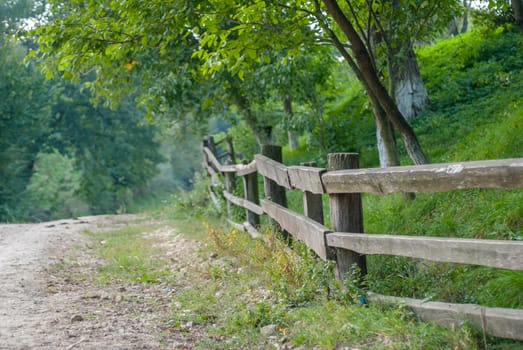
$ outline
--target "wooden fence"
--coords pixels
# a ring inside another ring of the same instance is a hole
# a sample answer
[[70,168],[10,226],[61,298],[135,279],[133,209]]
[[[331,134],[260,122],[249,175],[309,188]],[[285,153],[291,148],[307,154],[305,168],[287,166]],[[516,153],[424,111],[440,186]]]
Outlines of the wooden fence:
[[[222,194],[226,199],[230,218],[231,204],[246,209],[247,222],[239,224],[229,220],[236,228],[246,231],[254,237],[261,237],[257,229],[260,223],[259,216],[265,214],[286,233],[303,242],[323,260],[334,260],[338,278],[343,278],[353,264],[357,264],[362,272],[366,271],[365,254],[382,254],[418,258],[438,262],[446,262],[477,265],[514,270],[523,270],[523,242],[517,241],[431,237],[385,234],[363,234],[363,217],[361,193],[386,194],[396,193],[437,192],[474,188],[511,189],[523,188],[523,158],[367,169],[358,169],[358,155],[353,153],[342,153],[328,154],[328,169],[314,167],[307,163],[297,166],[286,166],[281,163],[281,148],[269,145],[263,146],[261,154],[255,156],[255,160],[247,164],[223,165],[218,159],[213,138],[208,136],[203,143],[203,165],[215,185],[225,178],[225,190]],[[457,327],[466,320],[493,336],[523,340],[523,309],[494,308],[471,304],[456,304],[386,296],[369,293],[369,299],[390,302],[401,302],[410,307],[424,320],[437,322],[446,326]],[[303,192],[304,213],[300,214],[286,208],[286,190],[299,190]],[[331,228],[324,226],[322,194],[329,195]],[[233,195],[236,175],[243,180],[244,199]],[[263,177],[265,198],[260,200],[258,190],[258,174]],[[230,142],[228,156],[234,153]],[[212,196],[220,195],[210,188]]]

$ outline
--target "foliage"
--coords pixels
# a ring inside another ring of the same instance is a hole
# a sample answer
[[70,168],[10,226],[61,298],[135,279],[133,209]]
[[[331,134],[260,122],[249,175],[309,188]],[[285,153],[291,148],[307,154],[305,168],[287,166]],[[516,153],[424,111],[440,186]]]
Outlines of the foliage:
[[78,167],[83,174],[79,191],[89,205],[92,213],[102,213],[124,211],[133,196],[132,190],[137,190],[145,186],[147,182],[156,172],[156,164],[162,161],[158,144],[155,139],[156,131],[153,126],[143,124],[143,113],[129,101],[124,101],[118,110],[111,110],[100,106],[96,107],[89,102],[90,96],[87,91],[79,92],[77,88],[71,84],[63,83],[57,103],[53,105],[53,114],[52,129],[54,133],[48,142],[63,152],[72,151]]
[[[521,72],[523,65],[520,34],[502,29],[487,31],[483,29],[440,41],[434,45],[419,50],[422,72],[432,98],[430,108],[414,122],[421,139],[428,148],[431,159],[441,162],[520,157],[523,146],[521,138],[521,126],[523,122],[523,110],[520,102],[522,87]],[[433,194],[418,194],[415,201],[403,201],[400,196],[375,197],[365,196],[365,224],[366,232],[515,240],[523,239],[523,205],[522,191],[478,190],[467,190]],[[501,307],[523,307],[518,289],[523,275],[518,271],[512,272],[479,267],[424,263],[401,257],[371,257],[369,281],[373,289],[382,293],[456,302],[469,302]]]
[[[414,123],[422,139],[433,147],[429,148],[431,158],[440,162],[520,157],[523,148],[521,137],[522,109],[520,101],[521,93],[521,38],[514,33],[503,30],[483,31],[438,41],[435,45],[420,50],[424,78],[433,93],[430,109]],[[522,240],[523,194],[520,190],[508,191],[476,189],[435,194],[418,194],[414,201],[404,201],[400,195],[382,197],[364,196],[366,232],[515,240]],[[385,294],[462,303],[474,303],[496,307],[522,307],[521,290],[522,274],[518,271],[510,271],[474,266],[434,263],[399,257],[368,257],[369,274],[366,282],[371,290]],[[298,291],[309,291],[306,274],[300,273],[302,283],[296,290],[291,277],[296,271],[282,262],[277,251],[270,258],[288,275],[274,274],[282,284],[270,285],[278,300],[287,300],[295,308],[288,309],[284,303],[274,311],[285,321],[275,322],[285,329],[294,310],[304,311],[297,316],[302,321],[306,316],[320,318],[317,308],[307,313],[317,299],[326,296],[320,293],[312,296]],[[331,347],[337,345],[324,328],[305,328],[300,325],[301,332],[284,334],[300,334],[292,340],[309,346],[321,341]],[[257,323],[264,319],[267,305],[261,305],[261,310],[254,308],[248,313]],[[233,249],[230,254],[237,258],[249,250],[244,243],[236,242],[238,250]],[[510,348],[512,343],[489,338],[493,348]],[[341,300],[331,288],[331,301],[337,303]],[[361,102],[354,98],[352,108],[362,108]],[[302,305],[302,295],[309,295]],[[247,256],[264,256],[258,252]],[[286,151],[294,157],[302,155]],[[431,348],[439,345],[419,345]],[[335,304],[336,310],[340,310],[339,304]],[[338,318],[333,324],[341,324]],[[321,318],[322,325],[328,321]],[[246,265],[240,260],[241,267]],[[292,265],[300,265],[294,261]]]
[[12,220],[17,217],[25,215],[29,209],[20,205],[22,203],[28,203],[24,199],[26,194],[25,189],[30,180],[36,156],[42,147],[42,143],[49,133],[50,106],[45,103],[53,99],[53,92],[31,65],[23,65],[21,62],[25,53],[23,47],[8,42],[0,47],[0,110],[0,221]]
[[[211,340],[218,337],[226,342],[223,346],[227,348],[268,347],[280,340],[290,346],[300,346],[326,349],[348,345],[363,348],[405,349],[414,348],[448,348],[467,349],[475,347],[468,329],[464,327],[457,331],[445,330],[433,324],[418,322],[410,311],[403,307],[386,307],[377,304],[363,307],[353,301],[333,278],[332,267],[319,261],[302,245],[298,244],[295,251],[291,251],[285,245],[275,240],[268,245],[259,240],[253,240],[245,233],[213,226],[209,226],[206,254],[215,253],[213,260],[204,269],[193,268],[193,283],[198,286],[199,292],[195,294],[193,285],[179,290],[175,296],[176,302],[184,307],[173,308],[173,316],[168,322],[169,326],[181,329],[187,321],[204,328],[210,339],[201,339],[195,346],[203,348],[220,345]],[[274,336],[267,338],[259,333],[264,326],[275,326]]]
[[500,0],[482,0],[477,3],[474,11],[472,11],[472,16],[475,26],[494,28],[501,26],[512,26],[514,21],[511,5],[510,1]]
[[440,41],[436,45],[419,50],[419,56],[422,63],[422,73],[432,98],[428,111],[415,121],[415,126],[419,131],[420,137],[430,150],[432,159],[439,161],[469,160],[514,157],[520,156],[521,142],[517,132],[522,117],[519,91],[522,86],[521,71],[523,67],[523,57],[520,53],[522,44],[519,33],[494,30],[487,32],[479,31]]
[[27,187],[28,196],[32,206],[29,213],[31,221],[46,221],[55,218],[73,217],[88,214],[89,210],[88,206],[79,199],[77,195],[81,180],[82,175],[75,167],[74,160],[60,154],[55,150],[51,153],[39,153],[36,159],[32,176]]

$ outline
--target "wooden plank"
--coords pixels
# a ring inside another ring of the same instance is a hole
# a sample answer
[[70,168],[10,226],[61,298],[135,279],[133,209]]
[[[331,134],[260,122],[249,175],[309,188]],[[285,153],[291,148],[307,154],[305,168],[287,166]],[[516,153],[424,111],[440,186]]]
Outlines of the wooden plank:
[[251,225],[247,222],[242,223],[244,224],[237,223],[229,219],[226,219],[228,223],[236,229],[242,231],[242,232],[246,232],[254,239],[259,239],[259,238],[263,239],[263,235],[256,230],[256,228]]
[[243,225],[245,229],[253,239],[263,238],[262,234],[257,231],[257,229],[248,222],[244,222]]
[[257,172],[257,164],[255,160],[254,160],[247,164],[246,165],[242,164],[236,165],[237,173],[238,176],[244,176],[253,173]]
[[261,205],[264,211],[272,218],[280,224],[283,229],[287,231],[295,237],[303,242],[321,258],[326,261],[327,255],[325,240],[325,235],[330,232],[328,228],[302,215],[296,213],[277,204],[267,200],[261,200]]
[[325,189],[329,193],[366,193],[385,194],[400,192],[443,192],[457,189],[476,188],[489,188],[504,189],[523,188],[523,158],[494,160],[452,163],[395,167],[373,169],[341,170],[329,172],[322,175],[322,179]]
[[306,166],[291,166],[287,168],[288,174],[290,181],[291,187],[304,191],[308,191],[312,193],[319,194],[325,193],[323,186],[321,175],[326,171],[326,169]]
[[204,146],[203,150],[205,153],[209,162],[214,168],[217,171],[223,173],[227,172],[231,173],[233,172],[237,172],[237,165],[222,165],[214,155],[210,149]]
[[279,185],[287,188],[288,189],[292,189],[287,171],[287,167],[286,166],[267,157],[262,155],[255,155],[255,158],[258,172],[267,178],[271,179]]
[[[363,217],[362,196],[360,193],[342,193],[340,194],[329,194],[329,200],[330,206],[329,210],[330,214],[331,227],[333,231],[364,233]],[[334,253],[333,257],[336,262],[334,270],[337,278],[344,283],[355,264],[358,268],[359,280],[363,280],[363,276],[367,273],[366,260],[365,256],[351,249],[339,248],[327,250],[330,254]],[[328,170],[332,171],[340,169],[355,169],[359,168],[359,155],[356,153],[330,153],[328,156]]]
[[226,219],[228,223],[236,229],[240,231],[245,231],[245,229],[243,225],[235,222],[229,219]]
[[226,191],[223,191],[223,194],[226,199],[232,203],[236,205],[244,208],[249,210],[254,213],[260,215],[264,214],[262,207],[256,204],[239,197],[237,197],[233,195]]
[[213,185],[217,185],[221,184],[221,182],[217,172],[210,166],[206,164],[203,164],[203,165],[205,169],[209,174],[211,178],[211,181]]
[[225,173],[233,173],[237,172],[237,165],[220,165],[220,172]]
[[221,172],[221,165],[220,163],[213,153],[208,147],[204,147],[203,150],[207,156],[209,163],[213,166],[216,171]]
[[424,259],[433,261],[480,265],[515,270],[523,270],[523,242],[517,241],[471,239],[428,237],[393,235],[345,233],[335,232],[327,235],[326,240],[328,245],[332,247],[340,247],[352,250],[362,254],[383,254],[401,256]]
[[[244,190],[244,199],[249,202],[256,204],[260,204],[259,203],[258,177],[256,172],[250,173],[243,176],[242,177],[243,186]],[[247,220],[252,226],[257,227],[260,225],[260,220],[259,215],[247,209],[246,214]]]
[[370,293],[368,297],[370,301],[377,301],[386,303],[403,304],[409,307],[424,321],[433,321],[449,328],[453,328],[460,327],[466,320],[479,329],[492,336],[514,339],[523,340],[523,309],[515,309],[484,307],[476,304],[458,304],[418,300],[419,299],[393,297]]

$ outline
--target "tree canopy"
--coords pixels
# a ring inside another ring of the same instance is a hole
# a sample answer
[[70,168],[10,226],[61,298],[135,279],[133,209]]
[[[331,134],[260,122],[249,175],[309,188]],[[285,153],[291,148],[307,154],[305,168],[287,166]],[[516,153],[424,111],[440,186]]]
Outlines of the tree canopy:
[[[301,0],[290,2],[253,0],[245,2],[229,1],[161,1],[143,2],[132,0],[115,2],[81,1],[51,1],[53,19],[36,30],[47,75],[58,75],[77,81],[88,72],[95,71],[95,79],[85,84],[113,104],[130,93],[129,82],[139,82],[132,91],[153,112],[166,111],[165,106],[175,106],[182,112],[175,115],[181,119],[188,115],[209,116],[217,102],[216,90],[232,87],[235,93],[239,91],[235,78],[243,82],[267,65],[274,64],[274,57],[284,57],[284,63],[290,65],[304,55],[326,55],[323,45],[332,45],[351,66],[366,89],[377,113],[384,116],[402,135],[409,155],[417,163],[427,162],[414,133],[403,117],[386,87],[380,72],[387,70],[384,57],[389,57],[391,67],[399,67],[404,50],[412,50],[413,42],[431,37],[455,13],[458,6],[458,1],[395,1],[391,3],[378,1],[350,1],[340,4],[336,1]],[[254,120],[252,106],[247,107],[246,102],[255,99],[252,95],[239,98],[226,93],[228,101],[237,105],[255,133],[261,127],[249,122]],[[379,59],[381,44],[388,54]],[[226,69],[231,75],[217,74]],[[389,69],[389,76],[394,76],[393,71]],[[414,32],[405,28],[418,28]],[[259,137],[260,142],[268,142]]]

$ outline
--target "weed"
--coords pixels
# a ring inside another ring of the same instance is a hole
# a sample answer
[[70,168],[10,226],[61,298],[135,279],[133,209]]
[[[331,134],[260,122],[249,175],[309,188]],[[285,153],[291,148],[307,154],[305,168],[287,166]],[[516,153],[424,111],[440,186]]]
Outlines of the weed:
[[158,258],[160,250],[155,247],[156,238],[146,238],[142,235],[147,229],[142,226],[133,226],[111,232],[105,233],[88,233],[96,238],[99,243],[97,250],[101,257],[105,258],[105,264],[98,267],[99,273],[97,277],[97,281],[102,284],[115,280],[144,283],[153,283],[158,281],[170,274],[170,270],[165,267],[167,265],[163,259]]

